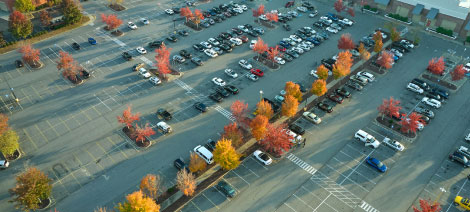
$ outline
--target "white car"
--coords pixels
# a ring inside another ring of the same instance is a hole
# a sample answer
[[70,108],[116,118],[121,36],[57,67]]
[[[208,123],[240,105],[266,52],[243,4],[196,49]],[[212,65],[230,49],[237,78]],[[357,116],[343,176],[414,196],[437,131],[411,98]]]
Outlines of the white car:
[[303,54],[304,52],[305,51],[301,48],[297,47],[292,47],[292,49],[290,49],[298,53],[299,54]]
[[200,41],[200,45],[202,45],[205,49],[209,49],[212,48],[212,45],[205,41],[201,42]]
[[[382,39],[386,39],[387,37],[387,35],[385,33],[381,32],[382,36]],[[375,34],[378,32],[376,31],[374,34]]]
[[[424,125],[419,121],[416,121],[417,127],[418,130],[421,131],[424,129]],[[410,120],[411,119],[407,118],[406,121],[409,122]]]
[[465,138],[466,141],[470,141],[470,132]]
[[258,160],[265,165],[270,165],[272,163],[272,159],[265,153],[260,150],[256,150],[253,154],[254,157]]
[[470,72],[470,63],[468,63],[462,68],[464,69],[468,72]]
[[242,40],[238,38],[230,38],[230,40],[228,40],[238,46],[243,44]]
[[420,87],[417,85],[413,83],[408,83],[407,87],[406,85],[406,89],[407,89],[416,93],[423,94],[424,92],[424,90]]
[[151,77],[151,74],[144,68],[139,68],[139,73],[142,77],[146,78],[146,79]]
[[243,13],[243,9],[241,8],[235,8],[232,10],[240,14]]
[[252,69],[253,68],[251,64],[247,61],[243,59],[239,61],[239,65],[244,68],[248,70]]
[[293,40],[289,38],[283,38],[283,41],[288,43],[293,46],[294,45],[298,44]]
[[320,78],[319,77],[317,74],[317,70],[313,69],[315,70],[311,70],[310,75],[311,75],[316,78]]
[[165,9],[165,13],[169,15],[173,15],[174,13],[175,12],[171,9]]
[[225,69],[225,71],[224,72],[229,76],[233,78],[237,78],[238,76],[238,74],[234,71],[231,69]]
[[304,41],[303,43],[302,41],[302,44],[306,45],[310,48],[313,48],[315,46],[312,42],[308,41]]
[[335,34],[338,33],[338,30],[334,28],[330,27],[327,27],[326,29],[327,31]]
[[9,167],[9,162],[6,160],[0,160],[0,169],[5,169]]
[[249,74],[245,75],[247,78],[253,81],[256,81],[260,78],[259,77],[253,74]]
[[161,84],[161,80],[157,77],[153,76],[155,77],[150,77],[150,78],[149,80],[152,84],[157,85]]
[[239,25],[236,27],[244,32],[249,32],[250,30],[243,25]]
[[309,17],[312,18],[316,17],[318,14],[318,12],[316,11],[314,12],[309,14]]
[[435,99],[430,98],[426,97],[422,97],[424,98],[420,101],[428,105],[437,109],[441,107],[441,102]]
[[288,11],[287,14],[293,16],[293,17],[297,17],[298,15],[299,14],[295,11]]
[[331,21],[328,17],[324,16],[322,16],[321,15],[320,20],[324,20],[322,21],[327,22],[330,24],[332,24],[332,19]]
[[296,35],[290,35],[289,38],[294,41],[296,42],[300,42],[303,40],[301,38]]
[[243,5],[238,6],[243,10],[245,11],[249,8],[247,6],[243,4]]
[[268,20],[266,16],[267,15],[262,15],[258,17],[261,18],[259,19],[266,21]]
[[285,64],[285,60],[279,57],[275,57],[274,59],[276,63],[281,64],[279,65],[284,65]]
[[138,27],[132,22],[128,22],[128,27],[133,30],[136,30]]
[[305,51],[309,51],[310,49],[310,48],[307,44],[303,43],[300,44],[296,47],[300,48]]
[[313,122],[315,124],[320,124],[321,122],[321,118],[319,117],[315,114],[311,112],[307,112],[309,111],[303,113],[303,117],[309,121]]
[[250,47],[249,45],[250,49],[253,49],[255,44],[257,43],[257,40],[251,40]]
[[209,38],[208,41],[209,43],[215,46],[219,46],[220,44],[218,41],[213,38]]
[[398,151],[402,151],[404,150],[404,146],[402,144],[395,140],[393,140],[387,137],[385,137],[383,141],[383,143],[387,146],[391,147],[393,149]]
[[338,21],[348,26],[352,26],[353,24],[354,23],[350,20],[345,18]]
[[206,55],[212,58],[214,58],[218,56],[217,52],[212,49],[205,49],[204,52]]
[[214,77],[212,80],[213,83],[219,86],[225,86],[226,84],[226,82],[220,78]]
[[402,40],[399,42],[409,47],[410,48],[414,48],[414,44],[407,40]]
[[393,48],[389,51],[391,52],[398,57],[402,57],[403,55],[403,53],[402,53],[396,49]]
[[149,23],[149,21],[145,18],[141,18],[140,20],[144,25],[148,25]]
[[375,80],[375,76],[374,75],[370,73],[365,71],[360,71],[362,72],[359,72],[358,71],[357,76],[361,76],[367,79],[369,83],[370,82],[373,82]]
[[142,47],[138,47],[137,46],[136,51],[141,54],[145,54],[148,52]]
[[305,7],[304,7],[300,6],[302,7],[297,7],[296,9],[301,12],[307,12],[307,8]]

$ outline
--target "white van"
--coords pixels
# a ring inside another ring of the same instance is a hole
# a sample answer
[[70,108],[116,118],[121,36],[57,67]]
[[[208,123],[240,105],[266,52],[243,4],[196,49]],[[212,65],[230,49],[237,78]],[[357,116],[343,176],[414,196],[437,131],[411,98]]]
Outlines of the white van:
[[198,155],[203,159],[205,160],[207,164],[212,164],[214,162],[213,159],[213,154],[205,147],[201,145],[199,145],[194,148],[194,152]]
[[359,130],[355,133],[354,138],[361,141],[365,143],[365,146],[370,146],[374,148],[378,148],[380,144],[380,142],[371,135],[366,132],[362,130]]
[[162,122],[158,122],[156,126],[157,126],[159,130],[161,130],[164,134],[171,133],[172,131],[172,129],[170,125],[169,126],[166,122],[160,121]]

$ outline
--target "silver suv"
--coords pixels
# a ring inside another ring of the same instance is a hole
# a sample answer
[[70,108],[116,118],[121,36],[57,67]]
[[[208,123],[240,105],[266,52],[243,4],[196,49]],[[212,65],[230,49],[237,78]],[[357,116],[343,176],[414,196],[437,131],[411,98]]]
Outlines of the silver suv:
[[418,113],[422,114],[430,118],[434,118],[434,115],[433,111],[430,110],[419,106],[414,109],[417,113]]

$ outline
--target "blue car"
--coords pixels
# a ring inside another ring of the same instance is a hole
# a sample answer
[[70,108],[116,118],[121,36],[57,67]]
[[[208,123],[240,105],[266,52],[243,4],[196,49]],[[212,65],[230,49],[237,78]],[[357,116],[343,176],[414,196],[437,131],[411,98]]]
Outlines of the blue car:
[[284,47],[285,48],[290,48],[290,44],[284,41],[280,41],[279,44],[280,45]]
[[320,44],[320,41],[315,38],[310,37],[309,36],[306,40],[310,42],[311,42],[316,46]]
[[88,42],[92,45],[96,45],[97,43],[95,39],[90,37],[89,39],[88,37]]
[[375,158],[367,157],[366,162],[370,165],[376,169],[381,172],[385,172],[387,169],[387,168],[382,162]]
[[329,13],[325,16],[327,17],[333,21],[336,22],[339,20],[338,16],[336,16],[336,15],[332,13]]

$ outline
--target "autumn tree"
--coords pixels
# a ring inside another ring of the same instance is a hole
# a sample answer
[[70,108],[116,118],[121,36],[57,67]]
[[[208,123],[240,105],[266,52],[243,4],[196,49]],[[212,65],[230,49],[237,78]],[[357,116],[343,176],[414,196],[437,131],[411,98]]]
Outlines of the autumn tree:
[[413,112],[408,116],[407,118],[405,114],[400,122],[401,127],[401,131],[405,133],[406,132],[411,132],[416,133],[417,128],[418,130],[418,125],[419,123],[423,124],[422,120],[421,119],[422,116],[417,113]]
[[166,74],[167,74],[171,73],[170,64],[170,53],[172,49],[173,48],[168,48],[163,44],[159,49],[158,47],[155,51],[156,53],[155,60],[156,60],[159,73],[159,75],[163,77],[164,78],[166,78]]
[[157,204],[155,202],[152,198],[148,197],[145,196],[143,192],[140,190],[132,193],[126,196],[126,201],[123,203],[119,203],[117,207],[117,209],[121,212],[157,212],[160,210],[160,206]]
[[232,144],[235,146],[233,147],[238,147],[242,145],[243,143],[243,135],[239,128],[238,127],[236,121],[235,123],[231,123],[225,126],[224,127],[224,132],[222,136],[222,138],[224,138],[232,141]]
[[248,109],[248,104],[245,104],[244,101],[236,100],[237,101],[233,102],[230,108],[232,115],[235,119],[235,122],[240,126],[244,126],[242,125],[247,124],[247,115],[249,110]]
[[278,14],[276,13],[266,13],[266,17],[271,24],[271,26],[273,22],[278,22]]
[[360,42],[358,49],[358,51],[361,55],[364,51],[368,51],[365,49],[364,43]]
[[207,165],[207,164],[200,156],[193,152],[190,153],[190,157],[189,168],[190,172],[195,173],[199,171],[201,171],[205,169]]
[[462,64],[458,65],[457,65],[451,73],[450,72],[452,79],[452,81],[456,81],[461,79],[465,76],[466,72],[466,70],[464,69]]
[[294,97],[291,95],[286,95],[285,98],[284,102],[282,104],[282,115],[289,117],[289,118],[294,116],[296,114],[299,104],[298,100]]
[[77,64],[69,53],[62,51],[59,52],[60,57],[57,67],[58,70],[62,70],[62,75],[67,78],[68,78],[73,81],[75,81],[77,80],[78,68],[78,64]]
[[145,196],[154,199],[161,195],[162,191],[164,190],[161,177],[158,175],[151,174],[147,174],[147,175],[143,177],[140,183],[140,189]]
[[442,56],[438,59],[436,58],[432,58],[429,62],[427,69],[428,70],[432,73],[438,75],[442,75],[445,68],[445,63]]
[[317,68],[317,70],[316,74],[317,74],[319,79],[323,80],[327,80],[327,79],[329,75],[329,71],[323,64],[321,65]]
[[46,200],[50,197],[52,189],[51,179],[45,174],[35,167],[28,167],[26,171],[20,174],[16,178],[16,183],[15,187],[9,190],[10,194],[15,198],[11,201],[16,202],[15,208],[20,208],[25,211],[34,210],[38,209],[42,201]]
[[338,58],[333,66],[333,75],[335,79],[337,79],[341,77],[343,77],[349,74],[353,63],[352,54],[348,51],[343,51],[338,54]]
[[263,146],[266,151],[279,155],[281,155],[284,151],[286,152],[291,148],[293,144],[291,141],[293,139],[292,136],[286,133],[286,125],[282,124],[277,126],[271,125],[273,124],[268,124],[267,127],[267,132],[265,138],[262,140],[258,140],[258,143],[262,146]]
[[33,29],[33,26],[31,21],[24,16],[21,12],[14,10],[14,11],[10,13],[9,20],[8,25],[9,23],[9,30],[15,38],[25,38],[32,33]]
[[258,52],[258,61],[260,57],[259,55],[267,51],[268,49],[268,45],[265,43],[264,42],[259,36],[258,39],[256,43],[253,48],[253,52],[254,50],[257,54]]
[[280,53],[278,46],[277,45],[273,48],[269,48],[267,52],[268,52],[268,59],[271,60],[273,65],[274,65],[275,59]]
[[253,17],[260,18],[258,17],[262,15],[265,14],[264,7],[264,6],[262,3],[261,5],[257,6],[259,7],[252,10],[253,12]]
[[141,127],[137,124],[136,123],[135,130],[133,133],[133,134],[135,137],[137,142],[139,141],[143,143],[146,137],[148,137],[153,135],[156,133],[149,125],[149,123],[145,123],[147,124],[143,127]]
[[0,152],[4,154],[2,155],[9,156],[10,156],[14,154],[19,148],[19,142],[18,144],[19,137],[15,131],[10,129],[0,135]]
[[258,141],[262,140],[265,137],[266,133],[266,127],[268,123],[268,118],[262,115],[258,115],[250,122],[251,132],[252,136]]
[[378,53],[378,52],[382,51],[383,45],[382,40],[379,40],[375,42],[374,48],[374,52]]
[[7,43],[5,39],[4,38],[3,32],[0,32],[0,48],[5,46]]
[[133,122],[136,121],[140,120],[140,113],[132,114],[131,110],[131,106],[128,106],[126,110],[124,110],[122,116],[117,116],[118,122],[121,123],[125,124],[128,129],[131,129],[132,125]]
[[312,85],[311,91],[310,92],[315,95],[319,97],[324,95],[327,92],[326,81],[321,79],[317,79],[319,80],[314,81]]
[[382,119],[383,119],[385,115],[391,117],[394,115],[398,115],[400,111],[402,108],[400,105],[400,101],[398,100],[396,100],[392,97],[388,98],[390,99],[384,99],[382,104],[377,108],[380,114],[382,114]]
[[2,135],[9,129],[8,120],[9,120],[8,116],[2,113],[0,113],[0,135]]
[[[107,208],[105,207],[99,207],[95,209],[94,208],[94,212],[108,212]],[[109,212],[111,212],[110,210]]]
[[397,31],[395,27],[394,26],[391,30],[391,40],[394,42],[396,42],[400,40],[401,39],[400,34],[401,33]]
[[353,8],[352,7],[348,8],[347,13],[348,11],[348,13],[351,17],[355,17],[355,12]]
[[382,67],[386,69],[390,69],[392,67],[393,61],[393,55],[391,53],[384,51],[382,51],[381,55],[377,58],[376,63],[380,66],[380,70]]
[[40,51],[37,49],[35,49],[29,44],[22,46],[18,51],[23,54],[22,57],[22,58],[26,63],[36,65],[40,60]]
[[186,23],[189,19],[193,18],[194,14],[192,12],[189,7],[184,7],[180,9],[180,16],[185,17],[186,21]]
[[376,42],[380,40],[381,42],[383,37],[382,35],[382,32],[380,31],[376,31],[373,36],[373,40]]
[[199,28],[199,24],[203,19],[204,21],[204,17],[203,14],[199,9],[195,9],[194,14],[192,18],[193,24],[194,22],[197,26],[197,28]]
[[439,203],[435,201],[435,202],[430,201],[432,200],[426,200],[420,199],[419,201],[421,210],[418,209],[414,206],[412,207],[414,212],[440,212],[442,209]]
[[188,173],[186,169],[181,169],[177,174],[177,178],[176,180],[177,184],[177,188],[186,196],[192,196],[194,193],[197,185],[196,184],[195,178],[193,174],[189,173]]
[[271,119],[274,113],[272,107],[270,103],[264,100],[261,100],[257,105],[256,114],[259,115],[265,116],[266,118]]
[[286,94],[285,94],[286,96],[289,95],[293,96],[298,102],[301,102],[302,100],[302,92],[300,90],[300,86],[298,84],[294,83],[291,81],[287,82],[286,82],[284,90],[285,90]]
[[334,4],[334,9],[339,13],[345,9],[345,7],[342,0],[337,0]]
[[224,170],[230,170],[234,169],[238,167],[240,163],[240,154],[238,154],[232,144],[231,140],[230,140],[223,138],[217,142],[216,147],[213,153],[214,161],[220,165]]
[[370,52],[369,52],[366,50],[364,50],[361,54],[360,52],[360,56],[363,61],[367,61],[370,57],[371,56]]
[[52,19],[50,15],[47,11],[48,10],[42,10],[40,13],[40,18],[41,24],[45,27],[46,27],[50,26],[51,22]]
[[67,24],[73,24],[79,22],[82,18],[82,14],[80,8],[81,8],[80,3],[74,0],[62,0],[62,9],[64,22]]
[[15,9],[23,13],[33,11],[35,10],[35,7],[32,1],[33,0],[15,0],[15,1],[14,5]]
[[117,28],[123,23],[121,19],[117,18],[117,16],[113,14],[106,15],[102,13],[101,16],[102,22],[106,24],[106,30],[113,30]]
[[351,35],[348,33],[344,34],[342,34],[339,40],[337,45],[338,49],[348,50],[356,48],[355,47],[355,45],[351,38]]

